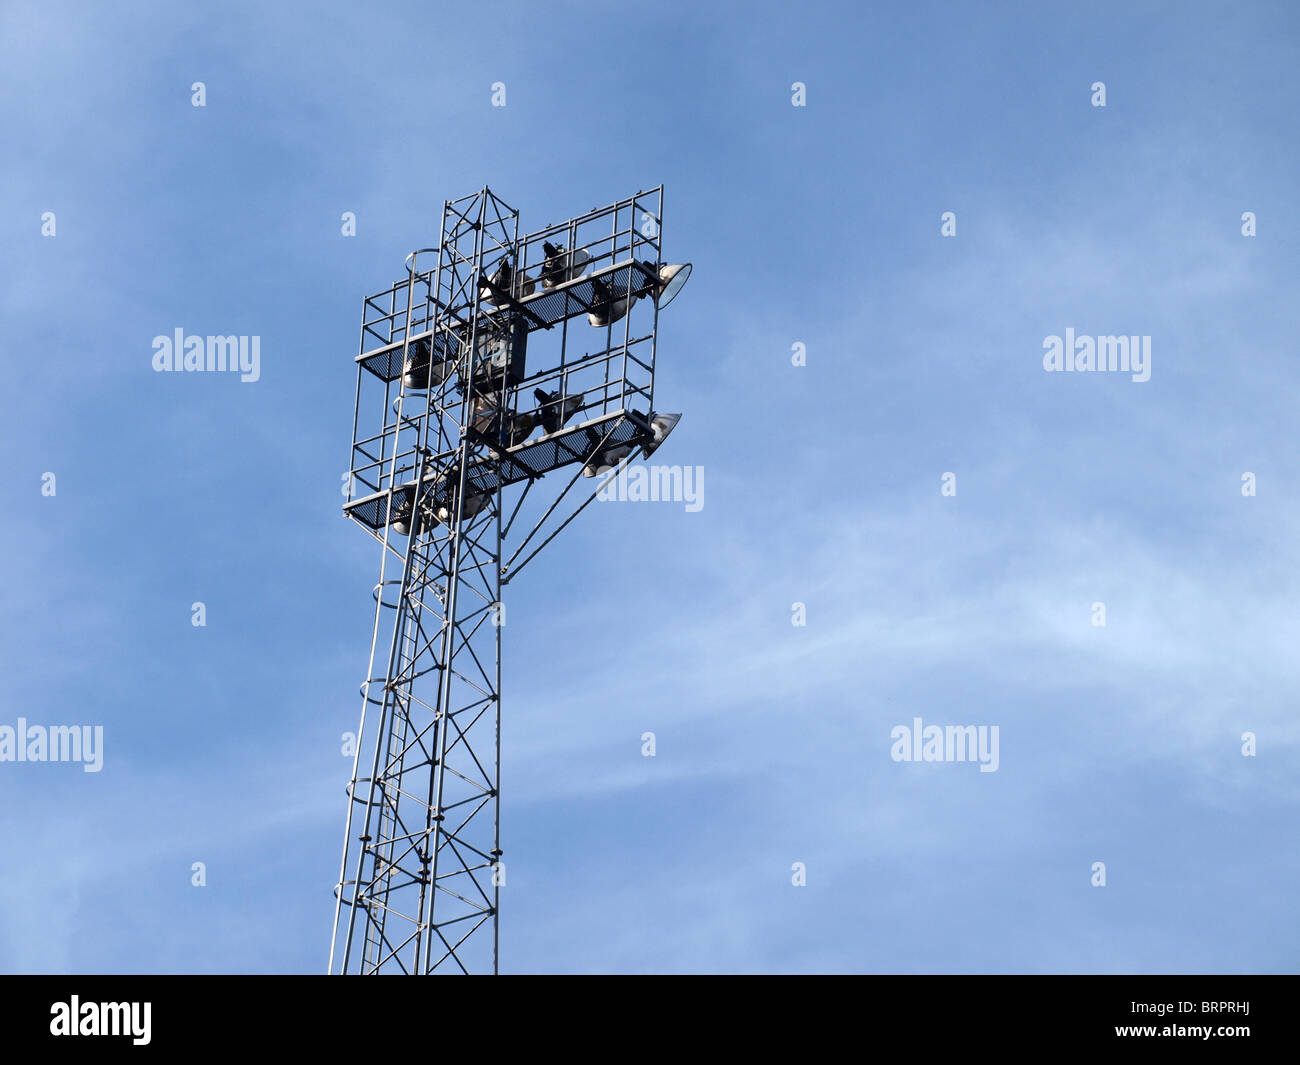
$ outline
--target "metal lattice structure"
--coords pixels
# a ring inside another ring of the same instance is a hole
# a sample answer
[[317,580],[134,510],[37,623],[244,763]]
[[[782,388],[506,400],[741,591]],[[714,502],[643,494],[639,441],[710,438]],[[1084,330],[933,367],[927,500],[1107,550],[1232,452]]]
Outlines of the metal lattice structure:
[[[329,971],[370,973],[495,972],[502,854],[500,822],[502,590],[630,461],[656,449],[678,418],[653,412],[658,309],[674,296],[691,268],[665,265],[661,255],[661,186],[520,238],[517,213],[487,189],[445,204],[439,246],[408,255],[406,277],[364,301],[348,500],[343,511],[382,544],[373,636],[351,783]],[[585,476],[600,478],[591,494],[572,491]]]

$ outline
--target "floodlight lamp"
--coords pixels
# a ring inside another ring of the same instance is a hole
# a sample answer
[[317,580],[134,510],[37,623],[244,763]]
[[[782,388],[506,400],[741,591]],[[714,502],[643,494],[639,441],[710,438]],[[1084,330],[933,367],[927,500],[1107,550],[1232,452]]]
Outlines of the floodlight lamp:
[[480,284],[479,293],[481,301],[496,305],[499,299],[497,292],[503,293],[508,297],[511,293],[513,278],[513,269],[509,259],[503,258],[494,273],[489,277],[480,274]]
[[549,393],[538,387],[533,393],[540,406],[540,418],[543,429],[546,434],[557,432],[577,411],[582,405],[582,396],[570,396],[564,399],[562,405],[560,400],[561,392]]
[[414,489],[408,486],[392,496],[391,510],[389,516],[389,524],[392,530],[402,536],[409,536],[413,526],[417,524],[415,520],[413,504],[414,500]]
[[[462,517],[463,521],[470,521],[480,513],[487,504],[489,496],[484,493],[469,493],[466,497]],[[453,518],[454,499],[446,503],[439,505],[435,512],[436,517],[439,522],[446,524]]]
[[590,478],[602,474],[615,466],[635,450],[636,445],[631,443],[615,445],[592,457],[584,466],[582,473],[584,477]]
[[569,253],[564,246],[557,246],[543,240],[543,250],[546,256],[541,272],[542,289],[549,290],[583,275],[590,256],[586,251],[579,249]]
[[418,391],[425,391],[433,384],[440,384],[450,372],[450,365],[443,359],[436,363],[432,362],[430,339],[426,336],[408,344],[408,356],[403,368],[403,384],[407,390]]
[[623,318],[641,293],[635,291],[615,300],[610,287],[601,279],[594,277],[591,281],[593,296],[591,308],[587,316],[589,323],[594,327],[604,327]]
[[663,265],[659,272],[659,286],[656,298],[660,309],[666,307],[677,295],[685,284],[692,270],[692,263]]
[[652,413],[650,420],[651,439],[642,445],[642,457],[648,459],[666,439],[680,421],[682,415],[678,413]]

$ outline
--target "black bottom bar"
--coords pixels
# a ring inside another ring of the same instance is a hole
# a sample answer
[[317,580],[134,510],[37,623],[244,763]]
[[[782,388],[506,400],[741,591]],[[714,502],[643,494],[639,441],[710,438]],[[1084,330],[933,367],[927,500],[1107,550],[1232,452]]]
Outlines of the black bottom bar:
[[[770,1056],[784,1043],[813,1054],[844,1050],[928,1060],[937,1048],[998,1054],[1010,1050],[1115,1050],[1129,1043],[1140,1054],[1204,1047],[1220,1058],[1295,1046],[1297,977],[1214,976],[1029,977],[858,977],[506,978],[489,993],[473,981],[360,980],[323,977],[3,976],[0,1011],[7,1050],[101,1052],[112,1042],[128,1053],[281,1049],[329,1051],[330,1061],[352,1048],[391,1061],[407,1050],[422,1060],[462,1042],[491,1057],[504,1030],[523,1037],[533,1053],[589,1060],[619,1060],[632,1045],[697,1059],[711,1046],[726,1047],[728,1059],[755,1042]],[[427,1016],[427,1030],[413,1021]]]

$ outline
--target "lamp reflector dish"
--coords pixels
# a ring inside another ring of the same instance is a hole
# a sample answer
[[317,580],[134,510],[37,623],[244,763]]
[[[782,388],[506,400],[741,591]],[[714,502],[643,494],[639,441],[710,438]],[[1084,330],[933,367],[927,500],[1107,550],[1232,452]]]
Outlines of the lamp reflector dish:
[[687,281],[692,270],[692,263],[665,265],[659,271],[660,289],[658,297],[658,304],[661,309],[665,307],[675,298]]

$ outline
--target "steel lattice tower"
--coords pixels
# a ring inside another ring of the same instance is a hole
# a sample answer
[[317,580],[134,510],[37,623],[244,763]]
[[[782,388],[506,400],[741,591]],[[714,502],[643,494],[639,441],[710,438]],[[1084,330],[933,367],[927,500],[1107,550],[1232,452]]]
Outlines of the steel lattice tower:
[[[658,310],[677,294],[691,267],[666,265],[660,256],[663,195],[661,186],[519,238],[517,213],[487,189],[444,205],[439,246],[408,255],[406,277],[364,302],[348,501],[343,510],[382,544],[371,650],[357,739],[335,913],[330,972],[496,972],[502,846],[500,823],[502,589],[638,454],[649,457],[679,417],[653,413]],[[569,494],[584,474],[600,478],[591,494]],[[507,558],[504,548],[517,521],[527,531]]]

